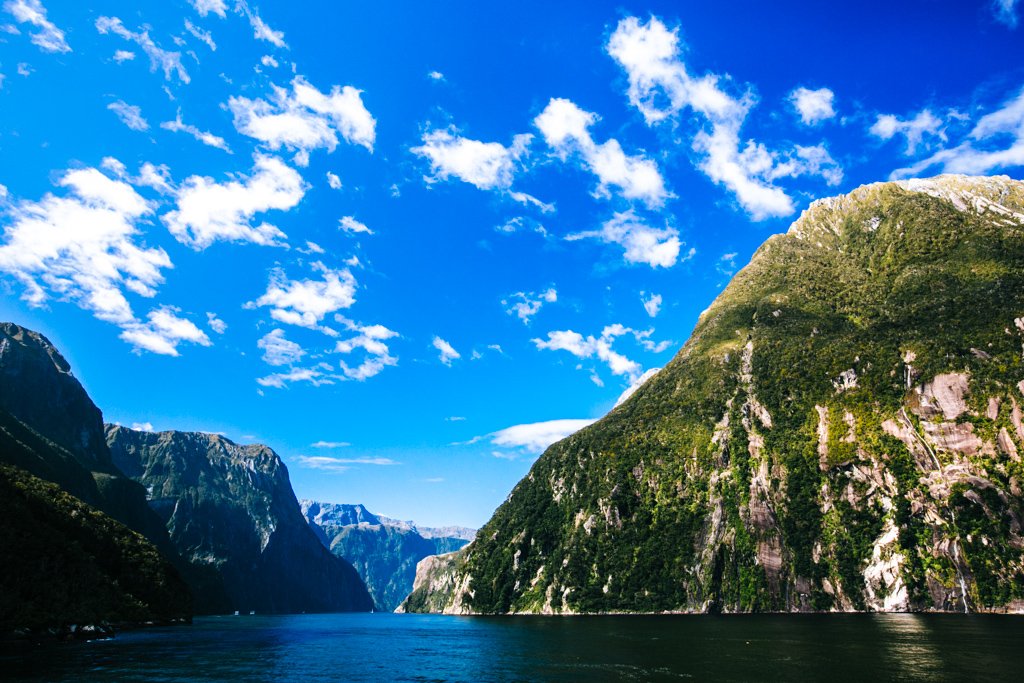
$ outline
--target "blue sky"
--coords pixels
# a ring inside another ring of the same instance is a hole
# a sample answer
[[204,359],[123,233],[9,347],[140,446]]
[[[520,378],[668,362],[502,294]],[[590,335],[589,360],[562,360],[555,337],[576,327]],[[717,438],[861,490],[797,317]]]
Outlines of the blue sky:
[[784,231],[810,201],[874,181],[955,172],[1020,176],[1024,162],[1024,30],[1016,1],[857,3],[844,10],[827,3],[380,2],[185,0],[146,3],[4,0],[0,14],[0,317],[40,330],[62,349],[108,421],[151,428],[221,432],[238,441],[268,443],[285,458],[298,496],[365,504],[376,512],[428,524],[482,525],[547,443],[606,413],[626,390],[670,359],[714,297],[768,235]]

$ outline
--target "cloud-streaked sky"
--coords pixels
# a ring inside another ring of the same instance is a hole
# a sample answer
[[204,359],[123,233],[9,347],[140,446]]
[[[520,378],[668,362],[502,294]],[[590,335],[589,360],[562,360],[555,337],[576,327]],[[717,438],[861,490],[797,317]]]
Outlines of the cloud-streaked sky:
[[45,332],[62,349],[108,420],[148,428],[217,431],[239,441],[267,443],[284,457],[299,496],[366,505],[376,512],[429,524],[481,525],[547,444],[603,415],[627,391],[670,359],[715,296],[767,236],[785,230],[811,200],[879,180],[954,172],[1021,176],[1024,165],[1024,37],[1018,2],[792,3],[425,3],[276,3],[254,0],[172,0],[146,3],[3,0],[0,15],[0,316]]

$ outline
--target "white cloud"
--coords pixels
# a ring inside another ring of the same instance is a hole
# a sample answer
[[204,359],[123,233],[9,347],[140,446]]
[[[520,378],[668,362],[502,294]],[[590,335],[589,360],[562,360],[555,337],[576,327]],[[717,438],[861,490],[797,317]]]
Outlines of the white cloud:
[[17,22],[31,24],[39,30],[31,35],[31,42],[46,52],[66,53],[72,51],[65,38],[64,32],[51,22],[47,17],[47,10],[39,0],[7,0],[4,4],[4,10],[13,16]]
[[909,156],[913,155],[926,136],[946,141],[946,136],[943,130],[943,120],[934,115],[930,110],[924,109],[912,118],[902,120],[894,115],[878,115],[876,120],[869,130],[870,134],[883,140],[888,140],[898,135],[904,136],[906,143],[905,154]]
[[375,233],[365,225],[351,216],[346,216],[339,219],[339,228],[344,232],[353,234],[362,233],[372,235]]
[[355,302],[356,280],[348,269],[337,270],[329,268],[320,262],[314,262],[311,267],[323,274],[320,280],[289,280],[282,269],[273,269],[267,291],[248,307],[271,307],[271,317],[279,322],[323,331],[333,336],[334,331],[320,325],[325,316],[338,310],[351,307]]
[[349,447],[352,443],[346,442],[325,441],[321,440],[310,444],[311,447],[316,448],[320,448],[333,449]]
[[168,51],[157,46],[150,36],[147,27],[139,32],[132,32],[127,29],[119,18],[102,16],[95,21],[96,30],[102,34],[113,33],[126,40],[136,43],[150,59],[152,72],[159,68],[163,71],[165,79],[169,81],[174,74],[180,82],[187,84],[190,82],[190,77],[181,63],[181,53]]
[[179,109],[175,120],[161,123],[161,128],[173,132],[183,132],[191,136],[205,145],[217,148],[229,153],[233,153],[224,139],[210,132],[203,131],[193,125],[183,123],[181,111]]
[[277,68],[279,65],[278,61],[271,55],[265,55],[261,57],[260,62],[265,67]]
[[262,19],[259,15],[257,10],[251,9],[245,0],[238,0],[236,7],[237,11],[247,17],[254,32],[254,37],[259,40],[265,41],[270,43],[276,47],[283,48],[288,47],[284,40],[284,32],[273,30]]
[[651,294],[648,298],[641,298],[644,309],[651,318],[655,318],[660,311],[663,300],[661,294]]
[[130,61],[135,59],[136,55],[134,52],[126,50],[116,50],[113,57],[114,61],[120,64],[126,61]]
[[813,90],[803,87],[799,87],[790,94],[789,99],[800,116],[805,125],[813,126],[823,121],[833,118],[836,114],[833,107],[834,101],[834,92],[827,88]]
[[795,154],[782,155],[769,151],[764,145],[753,140],[741,141],[740,130],[756,100],[749,91],[738,97],[730,96],[720,85],[724,79],[713,73],[698,78],[691,76],[681,58],[677,30],[669,31],[661,21],[653,17],[643,26],[636,17],[627,17],[619,22],[607,45],[608,54],[626,70],[629,82],[628,95],[631,104],[641,112],[649,126],[653,126],[676,116],[685,108],[690,108],[707,126],[695,134],[692,147],[702,156],[699,167],[710,179],[733,192],[741,206],[755,220],[792,214],[795,209],[792,199],[772,181],[785,177],[813,174],[813,164],[786,165]]
[[459,136],[454,129],[444,130],[439,129],[422,134],[422,146],[411,148],[412,152],[430,161],[431,175],[423,178],[428,184],[454,177],[471,184],[482,190],[507,189],[511,186],[519,160],[527,154],[532,136],[527,134],[515,136],[509,148],[497,142],[483,142]]
[[653,368],[648,370],[635,380],[630,385],[627,389],[623,391],[616,401],[615,407],[619,406],[632,396],[641,386],[660,371],[660,368]]
[[350,366],[342,360],[339,365],[344,376],[349,379],[363,381],[378,374],[386,367],[397,365],[398,359],[392,356],[386,341],[399,335],[381,324],[364,326],[338,316],[339,321],[346,325],[349,330],[357,333],[354,337],[340,340],[335,344],[334,353],[348,354],[361,349],[365,354],[363,361],[355,367]]
[[435,70],[428,73],[428,77],[432,80],[437,81],[444,81],[445,77],[443,73]]
[[163,219],[171,233],[181,242],[197,250],[202,250],[219,240],[252,242],[260,245],[281,246],[286,235],[274,225],[264,222],[254,227],[251,223],[256,214],[272,210],[288,210],[296,206],[305,194],[306,186],[300,175],[277,158],[257,154],[252,175],[222,183],[200,176],[191,176],[184,181],[176,193],[176,209],[163,215]]
[[339,190],[342,188],[342,184],[341,180],[339,176],[332,172],[328,171],[326,174],[327,181],[330,188],[335,190]]
[[531,318],[539,312],[544,303],[553,303],[557,301],[557,291],[552,287],[542,292],[537,293],[518,292],[501,301],[502,305],[506,307],[506,311],[509,315],[516,314],[524,324],[529,324]]
[[521,448],[531,453],[541,453],[549,446],[594,423],[596,419],[560,419],[541,422],[516,425],[492,433],[488,436],[493,444],[500,447]]
[[531,205],[537,208],[543,213],[552,213],[556,210],[554,204],[550,203],[546,203],[527,193],[513,191],[509,193],[509,197],[520,204]]
[[136,422],[131,424],[131,429],[138,431],[153,432],[154,428],[151,422],[147,422],[141,423]]
[[132,181],[137,185],[150,187],[156,190],[162,194],[172,194],[174,190],[171,183],[170,171],[166,165],[157,166],[151,163],[147,162],[142,165],[138,176]]
[[584,336],[572,330],[549,331],[546,340],[537,338],[531,340],[538,349],[557,350],[566,351],[581,359],[596,358],[606,364],[613,375],[626,377],[632,384],[643,374],[642,367],[639,363],[628,358],[612,348],[617,338],[629,334],[648,351],[658,353],[669,347],[673,342],[669,341],[653,342],[650,338],[654,330],[635,330],[616,323],[605,327],[599,337]]
[[433,347],[439,351],[439,360],[445,365],[450,367],[453,360],[461,358],[461,355],[446,341],[438,336],[434,336],[432,343]]
[[224,19],[226,15],[226,7],[225,0],[189,0],[199,15],[205,17],[212,12]]
[[[609,244],[616,244],[624,248],[624,258],[631,263],[643,263],[653,267],[670,267],[678,263],[681,245],[677,230],[669,226],[662,228],[656,228],[647,224],[632,210],[614,214],[614,217],[605,222],[600,230],[577,233],[566,236],[565,240],[574,241],[587,238],[595,238]],[[695,252],[692,248],[690,253],[682,259],[687,260]]]
[[605,197],[610,196],[609,187],[617,187],[621,195],[628,199],[639,199],[651,207],[661,206],[672,195],[666,190],[665,183],[655,163],[642,155],[633,156],[625,154],[618,140],[611,139],[599,144],[594,141],[588,129],[598,120],[597,115],[583,110],[567,99],[553,98],[541,114],[535,118],[534,123],[541,132],[547,144],[564,160],[571,154],[579,154],[587,168],[597,176],[600,182],[595,194]]
[[187,18],[184,22],[185,29],[194,37],[207,45],[212,51],[216,51],[217,47],[212,37],[212,33],[209,31],[204,31],[196,26],[190,21]]
[[297,456],[297,462],[304,467],[337,473],[345,472],[355,465],[393,466],[401,464],[391,459],[382,457],[338,458],[324,456]]
[[129,128],[136,131],[143,131],[148,130],[149,125],[145,118],[142,116],[140,107],[128,104],[123,101],[119,100],[108,105],[107,109],[114,112],[122,122]]
[[333,86],[330,94],[324,94],[300,76],[296,76],[291,82],[291,91],[274,85],[271,100],[230,97],[228,105],[234,117],[234,125],[240,133],[261,141],[274,151],[284,148],[294,151],[296,163],[307,166],[309,153],[317,148],[324,148],[331,152],[337,147],[339,133],[349,144],[359,144],[372,152],[375,139],[376,121],[362,102],[361,91],[351,86]]
[[736,257],[739,255],[735,252],[730,252],[722,255],[716,263],[716,270],[727,278],[731,278],[735,273],[737,269]]
[[27,63],[18,63],[16,68],[17,72],[20,76],[26,77],[32,74],[35,70]]
[[163,281],[162,269],[173,267],[163,249],[144,247],[137,243],[140,233],[135,225],[152,213],[151,205],[126,182],[111,179],[95,168],[68,170],[57,183],[68,191],[68,196],[58,197],[48,193],[39,202],[24,201],[7,210],[12,222],[4,230],[4,241],[0,249],[0,269],[21,281],[25,287],[24,299],[32,306],[42,306],[48,298],[47,290],[59,298],[73,301],[102,320],[123,326],[137,323],[123,289],[152,298]]
[[897,178],[917,175],[935,166],[940,166],[944,173],[985,174],[1000,169],[1024,166],[1024,89],[998,108],[979,119],[963,141],[954,147],[943,149],[906,168],[896,170],[892,175]]
[[144,323],[134,322],[126,324],[120,336],[121,339],[130,343],[138,350],[144,350],[163,355],[178,356],[177,346],[181,341],[207,346],[212,344],[207,335],[192,322],[177,315],[177,309],[165,305],[153,310],[147,315],[148,321]]
[[1016,11],[1017,0],[992,0],[992,6],[996,19],[1011,29],[1015,29],[1018,23],[1017,9]]
[[217,334],[224,334],[228,327],[226,323],[215,314],[211,312],[206,313],[208,324],[211,330]]
[[299,344],[285,338],[284,330],[278,328],[271,331],[257,341],[257,347],[263,351],[262,359],[268,364],[273,366],[292,365],[297,364],[306,353]]
[[465,421],[467,418],[463,416],[450,416],[445,418],[445,421],[452,422],[458,422]]
[[285,373],[276,373],[263,377],[257,379],[256,382],[264,387],[283,388],[289,384],[301,382],[306,382],[314,386],[330,385],[334,383],[333,377],[324,374],[323,370],[316,368],[295,368]]

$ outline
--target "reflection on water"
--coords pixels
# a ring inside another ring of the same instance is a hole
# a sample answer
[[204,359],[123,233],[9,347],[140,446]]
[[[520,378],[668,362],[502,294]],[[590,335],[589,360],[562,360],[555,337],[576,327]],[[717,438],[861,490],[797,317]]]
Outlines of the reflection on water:
[[145,630],[122,635],[111,641],[56,646],[0,655],[0,678],[39,681],[312,681],[680,681],[823,680],[833,683],[848,681],[1018,681],[1024,666],[1024,617],[945,615],[783,615],[568,617],[456,617],[362,614],[199,618],[193,626]]

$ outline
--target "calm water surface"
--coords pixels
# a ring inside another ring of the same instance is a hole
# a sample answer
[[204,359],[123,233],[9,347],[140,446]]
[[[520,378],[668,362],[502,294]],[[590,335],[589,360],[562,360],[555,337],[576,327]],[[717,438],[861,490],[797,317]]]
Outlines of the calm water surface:
[[203,618],[191,625],[123,633],[113,640],[46,647],[0,655],[0,678],[37,681],[470,681],[803,681],[1024,681],[1024,617],[944,615],[640,616],[619,617],[448,617],[427,615],[341,614],[337,615],[252,616]]

